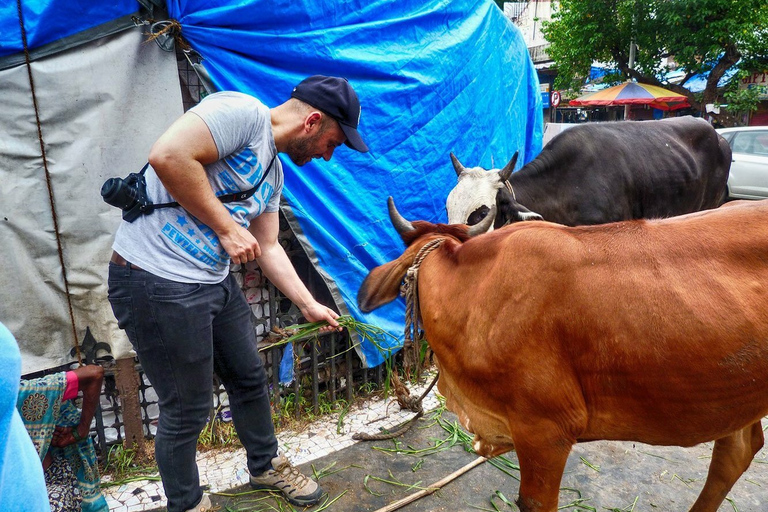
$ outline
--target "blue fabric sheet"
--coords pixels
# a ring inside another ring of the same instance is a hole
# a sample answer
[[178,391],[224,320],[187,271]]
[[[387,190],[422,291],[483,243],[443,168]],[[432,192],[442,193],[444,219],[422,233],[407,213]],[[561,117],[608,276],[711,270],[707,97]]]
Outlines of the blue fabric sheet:
[[21,372],[21,356],[16,340],[9,330],[0,321],[0,505],[2,511],[50,512],[43,468],[34,445],[26,430],[20,414],[16,408]]
[[[204,58],[204,64],[217,88],[251,93],[271,107],[287,100],[294,85],[310,74],[345,76],[354,86],[363,105],[359,130],[371,151],[363,155],[341,146],[330,162],[313,162],[300,169],[283,157],[286,174],[284,194],[303,233],[303,242],[316,256],[321,274],[334,283],[345,308],[358,320],[377,325],[393,335],[388,346],[402,344],[405,308],[402,298],[370,314],[361,314],[356,305],[357,290],[370,269],[399,256],[405,247],[388,220],[386,197],[393,196],[401,213],[410,219],[446,222],[445,199],[457,180],[448,155],[452,150],[465,165],[503,166],[516,151],[520,151],[519,167],[537,155],[541,148],[543,124],[538,80],[521,34],[490,0],[168,0],[169,17],[180,21],[183,36]],[[40,0],[24,2],[26,31],[32,48],[138,10],[137,1]],[[15,2],[5,2],[0,10],[0,56],[21,50]],[[361,355],[368,366],[379,365],[384,359],[375,347],[363,343]]]
[[[391,195],[406,218],[446,222],[445,199],[457,180],[448,156],[451,150],[467,165],[502,166],[519,149],[521,166],[540,152],[543,127],[538,80],[520,32],[507,20],[491,0],[330,1],[326,0],[169,0],[169,16],[180,21],[183,35],[204,58],[204,64],[218,90],[236,90],[253,94],[271,107],[287,100],[294,85],[311,74],[344,76],[351,82],[361,99],[362,113],[359,130],[371,151],[364,155],[341,146],[330,162],[313,162],[299,169],[283,157],[286,176],[284,194],[324,274],[334,281],[348,311],[359,320],[382,327],[394,336],[389,345],[402,344],[405,308],[402,298],[369,314],[362,314],[356,305],[357,290],[370,269],[399,256],[405,247],[388,220],[386,197]],[[361,351],[367,365],[376,366],[384,360],[376,348],[364,342]]]
[[[103,2],[91,0],[22,0],[21,5],[28,48],[33,49],[122,17],[139,11],[140,5],[136,0],[112,0]],[[0,5],[0,57],[20,52],[25,49],[22,41],[17,0],[4,0]]]

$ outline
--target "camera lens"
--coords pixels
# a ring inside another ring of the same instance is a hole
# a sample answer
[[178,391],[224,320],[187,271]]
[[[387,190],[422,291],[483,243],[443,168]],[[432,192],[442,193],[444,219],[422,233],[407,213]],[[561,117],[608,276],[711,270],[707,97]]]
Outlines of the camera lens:
[[129,209],[136,203],[138,193],[133,187],[127,186],[122,178],[110,178],[102,185],[101,194],[105,202],[113,206],[123,209]]
[[104,182],[101,188],[101,194],[106,202],[111,203],[115,196],[115,194],[119,188],[121,179],[119,178],[110,178]]

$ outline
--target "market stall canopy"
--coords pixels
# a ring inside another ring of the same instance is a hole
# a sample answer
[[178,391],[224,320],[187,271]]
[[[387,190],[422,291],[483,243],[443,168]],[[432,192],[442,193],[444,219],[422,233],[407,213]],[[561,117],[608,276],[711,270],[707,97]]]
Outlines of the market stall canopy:
[[673,92],[658,86],[633,82],[626,82],[621,84],[581,96],[569,102],[570,106],[607,106],[630,105],[647,105],[662,110],[674,110],[690,106],[685,95]]

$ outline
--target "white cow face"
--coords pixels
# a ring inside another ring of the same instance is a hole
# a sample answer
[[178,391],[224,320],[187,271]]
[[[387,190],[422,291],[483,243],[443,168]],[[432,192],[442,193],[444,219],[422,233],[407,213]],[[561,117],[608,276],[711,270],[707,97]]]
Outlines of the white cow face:
[[[496,203],[498,191],[503,185],[499,169],[486,170],[479,167],[463,168],[458,175],[458,183],[449,194],[446,203],[449,224],[462,224],[475,225],[486,217]],[[489,231],[493,230],[493,223],[491,222]]]
[[[477,167],[467,169],[459,161],[454,154],[449,153],[459,181],[447,198],[446,205],[449,220],[449,224],[462,224],[475,225],[490,214],[492,206],[497,204],[497,195],[499,191],[510,177],[514,169],[518,156],[517,151],[512,158],[502,170],[495,169],[487,170]],[[492,231],[496,218],[491,222],[488,231]]]
[[488,231],[492,231],[495,226],[502,226],[512,222],[531,220],[543,220],[542,216],[517,202],[512,186],[509,182],[518,157],[517,151],[512,158],[503,169],[496,169],[486,170],[479,167],[465,168],[451,152],[450,156],[459,181],[447,198],[446,205],[449,224],[466,224],[472,226],[477,224],[488,216],[493,215]]

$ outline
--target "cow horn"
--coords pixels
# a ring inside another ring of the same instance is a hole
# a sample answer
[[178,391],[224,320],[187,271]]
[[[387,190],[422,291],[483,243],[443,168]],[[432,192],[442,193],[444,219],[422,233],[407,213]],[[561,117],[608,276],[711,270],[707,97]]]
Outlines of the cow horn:
[[451,152],[450,155],[451,160],[453,164],[457,176],[460,176],[465,170],[464,166],[460,163],[456,156]]
[[408,232],[412,231],[415,229],[410,221],[406,220],[405,218],[400,215],[395,206],[393,198],[390,196],[388,199],[388,208],[391,221],[393,226],[396,230],[401,236]]
[[484,233],[488,232],[493,223],[495,219],[496,213],[496,206],[494,203],[491,207],[488,213],[479,223],[469,227],[467,234],[470,238]]
[[499,174],[502,181],[507,181],[511,175],[514,169],[519,155],[519,151],[516,151],[511,160],[507,164],[500,172]]

